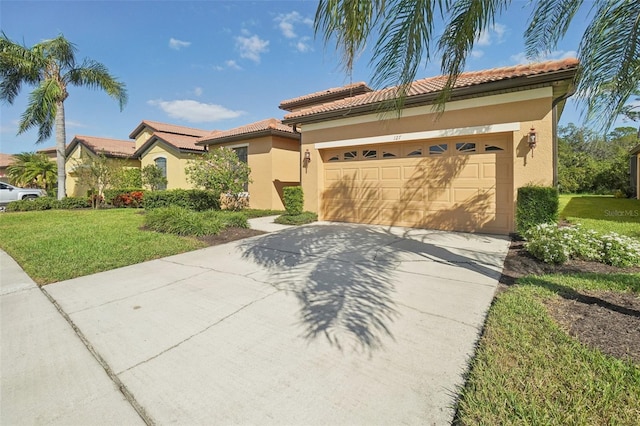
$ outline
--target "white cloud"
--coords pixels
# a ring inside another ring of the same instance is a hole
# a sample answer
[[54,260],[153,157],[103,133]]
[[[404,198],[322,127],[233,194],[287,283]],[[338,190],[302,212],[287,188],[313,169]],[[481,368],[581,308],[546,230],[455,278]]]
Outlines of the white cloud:
[[475,41],[475,45],[484,47],[489,46],[495,44],[499,44],[503,42],[507,27],[502,24],[496,23],[481,32]]
[[85,128],[89,127],[87,125],[80,122],[75,121],[71,120],[65,120],[65,126],[68,128]]
[[193,100],[175,100],[171,101],[157,100],[150,100],[146,103],[153,106],[157,106],[172,118],[183,120],[193,123],[204,123],[236,118],[244,114],[244,111],[236,111],[230,110],[220,105],[203,103]]
[[311,45],[307,42],[309,42],[311,38],[309,37],[301,37],[295,44],[296,49],[300,52],[303,53],[308,52],[308,51],[312,50]]
[[170,48],[175,50],[179,50],[185,47],[189,47],[191,44],[191,42],[183,41],[177,39],[171,38],[170,38],[169,42],[169,46]]
[[479,49],[473,49],[470,53],[472,58],[476,59],[480,58],[484,56],[484,51]]
[[242,69],[237,63],[235,60],[228,60],[224,62],[226,63],[225,64],[228,68],[236,70],[242,70]]
[[257,63],[261,62],[260,61],[260,55],[268,51],[269,40],[260,39],[256,34],[251,36],[240,36],[236,37],[236,47],[240,52],[240,56],[243,58],[249,59]]
[[284,36],[287,38],[296,38],[295,26],[300,24],[310,26],[313,24],[313,20],[309,18],[304,18],[298,12],[294,11],[287,14],[280,14],[273,19],[277,22],[279,28]]
[[196,87],[194,90],[194,92],[195,96],[200,97],[203,93],[203,89],[200,87]]
[[560,51],[555,51],[543,53],[538,56],[534,58],[527,58],[526,52],[520,52],[514,55],[510,56],[511,61],[516,64],[521,64],[534,62],[538,62],[550,60],[560,60],[577,56],[577,52],[572,50],[570,51],[558,50]]

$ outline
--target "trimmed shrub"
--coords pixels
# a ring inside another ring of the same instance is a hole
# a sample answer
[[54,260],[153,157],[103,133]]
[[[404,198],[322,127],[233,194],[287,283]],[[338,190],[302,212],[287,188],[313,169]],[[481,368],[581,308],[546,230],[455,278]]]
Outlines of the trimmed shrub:
[[68,209],[75,209],[86,208],[91,207],[91,201],[84,197],[66,197],[61,200],[57,202],[58,207],[53,207],[51,208]]
[[[110,204],[115,206],[114,202],[118,203],[117,199],[123,195],[129,195],[134,192],[139,192],[143,194],[140,200],[143,198],[145,190],[140,188],[115,188],[113,189],[106,189],[104,192],[104,199],[107,204]],[[123,207],[122,205],[117,207]]]
[[291,186],[283,188],[283,200],[287,214],[291,216],[301,215],[303,211],[304,200],[303,191],[301,186]]
[[177,206],[196,211],[212,210],[219,210],[219,195],[212,191],[195,189],[190,190],[174,189],[175,190],[155,191],[146,193],[144,197],[144,207],[147,209],[153,209],[172,206]]
[[516,218],[516,229],[519,235],[524,236],[527,231],[533,227],[544,223],[557,222],[558,215],[559,199],[558,191],[555,187],[525,186],[518,189],[517,195]]
[[288,214],[277,217],[274,221],[275,223],[289,225],[301,225],[311,223],[317,221],[317,214],[310,212],[304,212],[298,215],[288,215]]
[[58,199],[51,197],[41,197],[33,199],[14,201],[9,203],[6,207],[6,212],[42,211],[43,210],[48,210],[54,208],[58,208]]
[[561,264],[570,259],[579,259],[604,263],[619,267],[624,267],[640,265],[640,243],[631,238],[613,233],[602,235],[593,230],[584,229],[580,225],[565,227],[559,227],[554,223],[547,223],[534,226],[527,231],[524,235],[528,241],[525,245],[526,250],[536,258],[547,263]]

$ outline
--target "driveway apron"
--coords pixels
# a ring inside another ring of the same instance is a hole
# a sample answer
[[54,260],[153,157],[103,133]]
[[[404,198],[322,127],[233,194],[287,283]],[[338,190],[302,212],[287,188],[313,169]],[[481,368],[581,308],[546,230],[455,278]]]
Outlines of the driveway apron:
[[50,285],[45,288],[143,410],[148,423],[211,424],[451,424],[455,401],[501,272],[509,241],[504,237],[373,226],[329,223],[292,228],[261,236]]

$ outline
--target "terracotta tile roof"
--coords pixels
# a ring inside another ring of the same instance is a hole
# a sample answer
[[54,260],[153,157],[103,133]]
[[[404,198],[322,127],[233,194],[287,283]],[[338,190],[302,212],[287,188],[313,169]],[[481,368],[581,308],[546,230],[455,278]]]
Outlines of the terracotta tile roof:
[[[560,60],[505,67],[479,71],[467,72],[460,75],[455,84],[454,89],[459,89],[494,82],[524,77],[529,77],[566,70],[576,69],[578,65],[578,60],[574,58]],[[285,122],[295,118],[303,117],[325,112],[337,111],[374,104],[393,98],[396,87],[392,87],[363,94],[356,96],[318,105],[308,107],[285,115]],[[447,76],[438,76],[418,80],[412,83],[408,89],[407,100],[414,96],[436,94],[442,90],[446,82]]]
[[355,96],[374,91],[364,83],[366,82],[359,82],[340,87],[333,88],[282,101],[279,106],[280,109],[292,111],[308,106],[344,98]]
[[205,130],[169,124],[147,120],[143,120],[130,135],[129,137],[133,139],[146,127],[148,127],[156,132],[170,133],[196,137],[201,137],[210,133],[210,130]]
[[49,147],[40,149],[35,152],[40,153],[45,153],[43,154],[52,153],[56,153],[58,147],[54,146],[53,147]]
[[155,138],[161,139],[162,140],[178,149],[182,149],[200,151],[204,151],[203,147],[196,145],[196,143],[199,139],[193,136],[179,135],[179,134],[156,131],[149,140],[150,141]]
[[82,143],[95,154],[104,153],[106,156],[111,157],[128,158],[133,156],[135,152],[135,143],[127,140],[121,140],[89,136],[76,135],[69,145],[67,147],[67,155],[73,150],[78,143]]
[[13,154],[8,154],[0,153],[0,167],[4,168],[7,167],[13,163]]
[[223,142],[230,139],[237,139],[253,137],[257,135],[278,133],[283,134],[288,134],[297,137],[298,133],[293,130],[292,127],[283,124],[280,120],[273,118],[263,120],[228,130],[218,132],[214,134],[198,139],[197,144],[200,145],[204,145]]

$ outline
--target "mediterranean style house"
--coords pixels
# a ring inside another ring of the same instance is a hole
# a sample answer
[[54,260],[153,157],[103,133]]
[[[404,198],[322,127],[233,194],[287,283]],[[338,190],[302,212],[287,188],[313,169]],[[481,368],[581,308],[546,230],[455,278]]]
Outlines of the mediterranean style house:
[[307,95],[281,103],[281,108],[289,111],[282,121],[300,131],[303,170],[301,180],[305,198],[305,210],[317,212],[321,220],[326,220],[488,233],[505,234],[515,231],[515,204],[517,189],[528,184],[553,185],[556,180],[556,125],[566,100],[573,92],[572,82],[578,67],[577,59],[562,60],[463,73],[459,76],[443,112],[434,112],[434,104],[446,82],[446,77],[436,77],[419,80],[410,85],[401,112],[383,112],[382,107],[395,96],[394,87],[373,92],[357,86],[365,92],[335,99],[337,89]]

